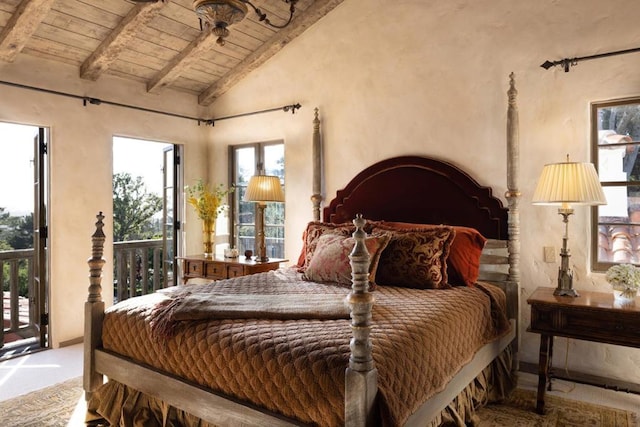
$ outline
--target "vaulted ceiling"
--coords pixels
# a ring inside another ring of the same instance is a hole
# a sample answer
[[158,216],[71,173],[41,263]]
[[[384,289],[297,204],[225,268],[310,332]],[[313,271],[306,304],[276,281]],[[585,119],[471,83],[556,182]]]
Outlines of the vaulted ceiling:
[[[229,27],[230,33],[223,47],[216,43],[217,37],[207,28],[201,31],[201,24],[192,7],[193,0],[162,0],[142,3],[126,0],[0,0],[0,61],[14,62],[19,55],[28,55],[63,62],[77,67],[79,78],[95,81],[108,74],[145,83],[148,92],[157,92],[169,87],[173,89],[197,95],[199,104],[208,105],[248,74],[274,55],[287,44],[344,0],[298,0],[293,22],[283,29],[276,29],[261,22],[251,8],[244,20]],[[289,16],[289,5],[282,0],[253,0],[253,4],[262,10],[274,24],[285,23]]]

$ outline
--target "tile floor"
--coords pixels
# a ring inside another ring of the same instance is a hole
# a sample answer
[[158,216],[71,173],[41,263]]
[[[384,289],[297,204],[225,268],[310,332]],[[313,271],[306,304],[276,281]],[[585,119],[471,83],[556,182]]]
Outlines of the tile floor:
[[82,344],[74,345],[57,349],[40,351],[30,354],[9,359],[0,363],[0,401],[20,395],[82,375],[83,365],[83,349]]
[[[0,363],[0,401],[24,394],[34,390],[58,383],[81,375],[83,359],[82,343],[73,346],[52,350],[47,350],[28,355],[15,358]],[[638,412],[640,416],[640,395],[611,390],[554,379],[552,391],[548,393],[565,397],[570,399],[586,401]],[[519,387],[533,389],[537,389],[537,376],[525,373],[519,373]],[[74,417],[68,426],[83,426],[82,419],[84,411],[84,399],[80,398]]]
[[[83,344],[77,344],[72,346],[51,350],[45,350],[0,362],[0,401],[26,394],[30,392],[74,378],[82,375],[83,365]],[[78,397],[78,403],[71,418],[68,422],[67,427],[85,427],[84,419],[86,408],[84,394],[80,393]]]

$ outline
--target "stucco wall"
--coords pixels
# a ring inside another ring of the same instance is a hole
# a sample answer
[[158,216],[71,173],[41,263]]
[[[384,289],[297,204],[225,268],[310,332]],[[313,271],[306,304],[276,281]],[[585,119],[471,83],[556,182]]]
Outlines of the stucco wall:
[[[562,161],[568,153],[575,161],[589,161],[589,106],[591,102],[640,95],[640,53],[583,62],[567,73],[558,68],[546,71],[539,66],[545,61],[631,48],[640,45],[640,28],[637,24],[640,7],[635,0],[604,2],[598,0],[540,1],[487,0],[434,2],[414,1],[347,0],[214,104],[213,115],[222,116],[300,101],[304,108],[295,115],[276,113],[221,122],[211,130],[213,164],[222,172],[226,145],[282,138],[286,143],[286,256],[295,261],[300,249],[302,229],[311,216],[311,139],[313,108],[320,107],[325,159],[324,197],[332,198],[358,171],[375,162],[395,155],[422,154],[445,159],[462,167],[501,197],[506,190],[505,163],[506,92],[509,72],[515,72],[519,94],[521,156],[522,290],[522,360],[537,363],[539,336],[524,332],[530,318],[526,299],[537,286],[555,286],[559,262],[543,263],[543,246],[560,247],[563,225],[555,207],[531,206],[531,196],[544,163]],[[568,350],[567,368],[640,383],[640,351],[621,347],[557,339],[554,366],[563,367]],[[591,273],[588,268],[589,210],[578,207],[570,225],[570,244],[576,289],[609,291],[602,274]]]
[[[592,0],[455,0],[444,2],[401,0],[392,3],[376,0],[347,0],[216,102],[207,115],[197,107],[195,97],[169,92],[147,95],[143,85],[103,76],[96,82],[79,81],[77,68],[51,63],[43,68],[23,54],[12,64],[0,62],[0,79],[194,116],[224,116],[298,102],[304,107],[294,115],[279,112],[217,122],[214,128],[200,127],[189,121],[106,106],[86,106],[76,100],[0,85],[0,120],[51,127],[51,153],[51,335],[54,345],[80,337],[88,271],[87,265],[94,214],[101,209],[107,215],[107,229],[111,229],[111,139],[113,134],[185,144],[186,181],[203,176],[222,182],[227,179],[227,145],[281,139],[286,144],[286,257],[295,261],[301,246],[301,233],[311,216],[311,140],[313,107],[320,107],[325,157],[324,197],[331,198],[357,172],[377,161],[396,155],[423,154],[445,159],[463,168],[502,197],[506,189],[505,160],[506,92],[509,72],[516,74],[520,112],[522,257],[522,355],[524,361],[536,362],[539,337],[523,331],[529,321],[525,299],[538,286],[555,286],[558,263],[543,263],[543,246],[560,246],[563,227],[555,208],[530,206],[531,196],[543,164],[562,160],[568,152],[573,160],[589,160],[589,102],[640,95],[640,53],[583,62],[566,74],[560,69],[544,70],[538,66],[546,61],[640,46],[639,6],[635,0],[600,1]],[[568,368],[640,383],[640,351],[620,347],[557,339],[554,364],[562,367],[568,350]],[[609,290],[602,276],[588,271],[589,215],[579,207],[571,221],[571,257],[577,289]],[[193,214],[187,209],[187,251],[198,251],[200,231]],[[108,235],[106,258],[111,258],[111,239]],[[108,268],[103,282],[112,280]]]
[[[95,216],[99,210],[104,212],[107,238],[105,249],[106,264],[103,277],[104,299],[111,304],[112,258],[112,136],[117,135],[181,144],[185,145],[185,161],[189,166],[185,173],[185,180],[207,175],[206,152],[207,128],[192,121],[106,105],[82,105],[82,100],[0,85],[0,121],[19,123],[48,127],[51,131],[51,143],[49,149],[50,175],[50,240],[50,339],[54,347],[83,335],[83,306],[87,296],[88,272],[87,260],[91,254],[90,237],[94,230]],[[195,97],[168,92],[162,95],[147,95],[142,84],[126,83],[120,79],[105,77],[96,82],[80,81],[77,68],[54,63],[43,65],[35,63],[28,55],[19,55],[15,63],[0,63],[0,80],[100,99],[186,115],[190,117],[201,117]],[[196,240],[201,236],[196,230],[198,223],[188,211],[187,230],[197,238],[187,240],[193,252],[198,247]]]

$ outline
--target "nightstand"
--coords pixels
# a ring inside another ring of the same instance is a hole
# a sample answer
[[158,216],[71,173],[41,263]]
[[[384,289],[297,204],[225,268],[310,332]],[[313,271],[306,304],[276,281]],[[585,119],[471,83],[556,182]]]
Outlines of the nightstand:
[[538,373],[538,385],[536,409],[539,414],[544,414],[544,400],[545,390],[549,381],[549,374],[551,367],[553,351],[553,337],[557,336],[603,343],[640,348],[640,297],[636,298],[635,303],[622,305],[614,301],[613,294],[580,290],[579,297],[553,296],[554,288],[539,287],[527,300],[531,307],[531,324],[527,331],[541,334]]
[[268,262],[257,262],[253,260],[248,260],[243,256],[236,258],[226,258],[220,255],[210,257],[206,257],[202,255],[179,257],[183,262],[183,283],[192,278],[199,278],[217,280],[242,276],[279,269],[280,264],[289,261],[286,259],[271,258]]

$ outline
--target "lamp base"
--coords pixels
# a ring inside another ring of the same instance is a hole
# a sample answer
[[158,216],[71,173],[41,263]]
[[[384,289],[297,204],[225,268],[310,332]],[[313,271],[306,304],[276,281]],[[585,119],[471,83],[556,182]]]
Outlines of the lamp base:
[[573,272],[567,268],[568,264],[568,260],[569,256],[567,251],[563,249],[561,252],[561,257],[563,258],[562,265],[559,269],[559,271],[557,287],[554,292],[554,296],[561,296],[578,297],[579,295],[577,291],[573,287]]
[[556,288],[553,294],[555,296],[562,296],[577,297],[579,296],[578,292],[574,289],[568,289]]
[[261,256],[256,256],[254,261],[260,263],[269,262],[269,258],[267,256],[259,257]]

